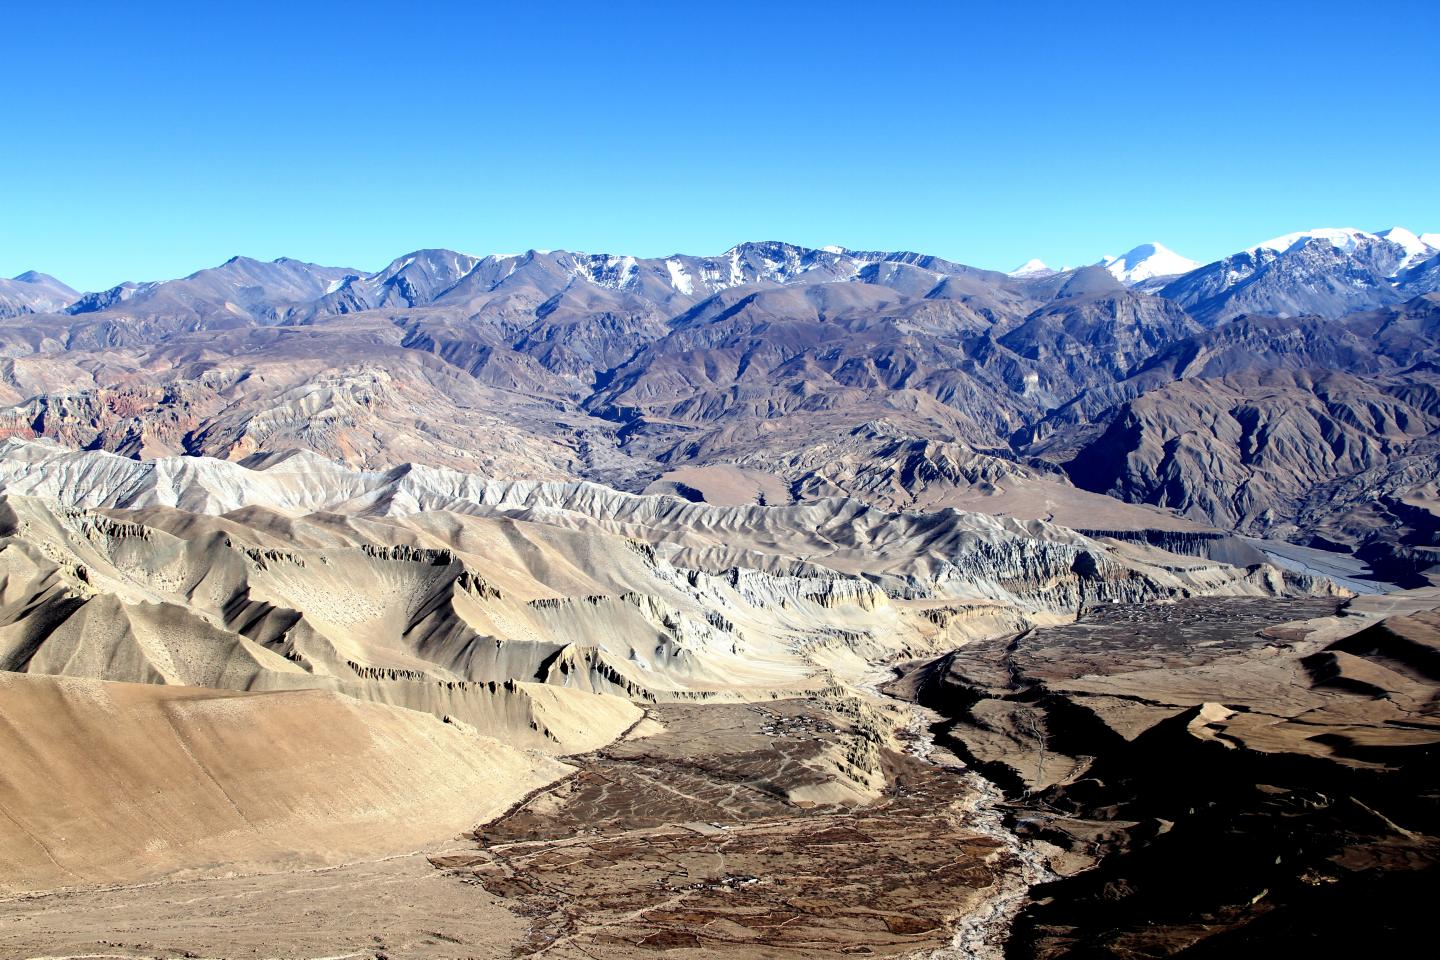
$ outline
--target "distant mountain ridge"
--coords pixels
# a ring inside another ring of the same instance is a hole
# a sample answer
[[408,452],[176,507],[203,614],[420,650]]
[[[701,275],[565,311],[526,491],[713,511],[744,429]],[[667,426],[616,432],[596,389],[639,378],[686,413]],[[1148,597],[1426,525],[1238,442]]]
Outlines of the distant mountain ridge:
[[216,267],[201,270],[181,279],[138,284],[124,283],[103,291],[83,295],[65,309],[68,314],[76,315],[123,309],[131,312],[208,314],[219,312],[249,319],[270,319],[278,316],[287,304],[310,302],[326,294],[334,284],[353,274],[350,270],[320,266],[283,257],[269,263],[237,256]]
[[[837,246],[812,248],[776,241],[742,243],[718,255],[652,257],[545,250],[479,256],[446,249],[418,249],[373,272],[305,263],[284,257],[267,263],[240,256],[177,280],[122,284],[81,294],[53,278],[32,272],[0,283],[0,318],[32,313],[104,314],[134,317],[235,317],[267,321],[433,305],[462,306],[508,294],[525,299],[577,298],[576,285],[665,306],[692,304],[732,288],[846,281],[894,285],[902,272],[909,292],[928,282],[934,288],[957,276],[1027,284],[1074,276],[1075,268],[1053,269],[1037,258],[1006,274],[967,266],[926,254],[901,251],[859,251]],[[1199,264],[1154,241],[1096,262],[1120,283],[1174,300],[1203,323],[1218,323],[1243,313],[1294,316],[1312,313],[1327,316],[1394,303],[1438,288],[1440,235],[1394,227],[1373,233],[1351,228],[1318,228],[1276,237],[1208,264]]]

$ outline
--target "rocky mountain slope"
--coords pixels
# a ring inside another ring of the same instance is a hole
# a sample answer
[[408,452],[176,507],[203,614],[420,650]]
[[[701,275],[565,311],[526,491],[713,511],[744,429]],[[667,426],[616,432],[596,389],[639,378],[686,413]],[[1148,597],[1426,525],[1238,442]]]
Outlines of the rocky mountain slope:
[[1399,301],[1434,289],[1407,273],[1419,264],[1433,260],[1440,251],[1399,229],[1374,234],[1351,229],[1306,231],[1270,240],[1183,275],[1162,287],[1159,293],[1180,304],[1205,323],[1220,323],[1246,312],[1295,317],[1312,313],[1330,317]]
[[[1170,343],[1125,378],[1079,396],[1015,438],[1025,451],[1062,465],[1076,485],[1135,501],[1163,505],[1221,527],[1327,546],[1392,555],[1418,546],[1403,577],[1416,577],[1430,566],[1423,549],[1434,546],[1427,490],[1435,442],[1437,401],[1435,337],[1440,299],[1429,293],[1402,304],[1350,315],[1341,321],[1246,317]],[[1379,497],[1358,479],[1383,477],[1390,478]],[[1406,502],[1404,518],[1384,504]]]

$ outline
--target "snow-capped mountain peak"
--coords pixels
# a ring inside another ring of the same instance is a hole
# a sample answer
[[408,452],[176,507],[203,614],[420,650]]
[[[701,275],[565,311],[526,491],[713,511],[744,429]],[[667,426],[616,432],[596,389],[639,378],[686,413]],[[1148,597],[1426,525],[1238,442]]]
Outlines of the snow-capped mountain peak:
[[1148,243],[1137,246],[1119,257],[1105,256],[1097,265],[1105,268],[1117,279],[1129,286],[1157,277],[1171,276],[1186,273],[1198,267],[1198,263],[1182,256],[1158,243]]
[[1376,235],[1398,245],[1405,251],[1405,257],[1397,268],[1397,273],[1440,253],[1440,234],[1433,233],[1418,235],[1404,227],[1396,226],[1385,230],[1379,231]]
[[1039,259],[1032,259],[1008,273],[1008,276],[1019,278],[1042,276],[1056,272]]
[[1392,276],[1440,253],[1440,235],[1430,234],[1418,235],[1406,228],[1398,226],[1372,233],[1351,227],[1339,228],[1320,228],[1283,235],[1249,248],[1246,252],[1253,253],[1264,249],[1283,254],[1313,240],[1326,241],[1344,254],[1353,254],[1371,245],[1387,241],[1403,249],[1403,255],[1391,273]]
[[1255,252],[1261,250],[1269,250],[1282,254],[1308,241],[1317,239],[1327,241],[1345,253],[1352,253],[1367,240],[1378,239],[1375,234],[1349,227],[1342,228],[1317,228],[1309,230],[1299,231],[1273,238],[1248,248],[1247,252]]

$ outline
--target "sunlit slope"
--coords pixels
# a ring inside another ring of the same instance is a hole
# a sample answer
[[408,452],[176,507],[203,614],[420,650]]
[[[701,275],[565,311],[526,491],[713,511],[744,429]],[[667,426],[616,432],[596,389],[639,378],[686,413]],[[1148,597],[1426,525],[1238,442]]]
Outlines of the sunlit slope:
[[401,853],[444,840],[503,810],[525,793],[564,774],[562,763],[467,732],[420,712],[397,709],[320,691],[244,694],[183,687],[0,673],[0,861],[0,889],[9,891],[151,879],[176,873],[316,866]]

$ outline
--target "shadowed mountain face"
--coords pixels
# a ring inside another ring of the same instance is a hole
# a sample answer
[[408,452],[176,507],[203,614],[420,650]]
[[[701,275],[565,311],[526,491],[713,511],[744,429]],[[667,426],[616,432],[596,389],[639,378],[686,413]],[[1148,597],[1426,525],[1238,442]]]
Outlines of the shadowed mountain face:
[[1300,501],[1319,484],[1391,463],[1440,428],[1440,379],[1428,370],[1413,370],[1400,377],[1363,379],[1339,372],[1248,371],[1223,377],[1180,380],[1123,404],[1103,432],[1065,465],[1077,485],[1129,499],[1166,506],[1231,527],[1262,533],[1291,522]]
[[[478,257],[446,250],[416,250],[372,274],[287,260],[264,263],[240,257],[182,279],[78,294],[37,273],[6,281],[0,337],[0,432],[137,457],[189,454],[236,460],[301,448],[364,469],[423,462],[509,478],[587,479],[638,492],[676,471],[736,469],[784,501],[846,493],[887,507],[946,502],[1039,518],[1061,516],[1088,493],[1172,511],[1198,524],[1374,552],[1420,576],[1433,543],[1425,458],[1438,428],[1435,365],[1440,295],[1427,291],[1437,256],[1432,240],[1399,231],[1330,230],[1285,237],[1172,277],[1184,258],[1135,256],[1069,271],[987,272],[918,253],[814,249],[773,242],[742,244],[718,256],[648,258],[544,250]],[[1353,523],[1360,476],[1385,476],[1384,505]],[[1155,518],[1129,514],[1121,526],[1156,526]]]

